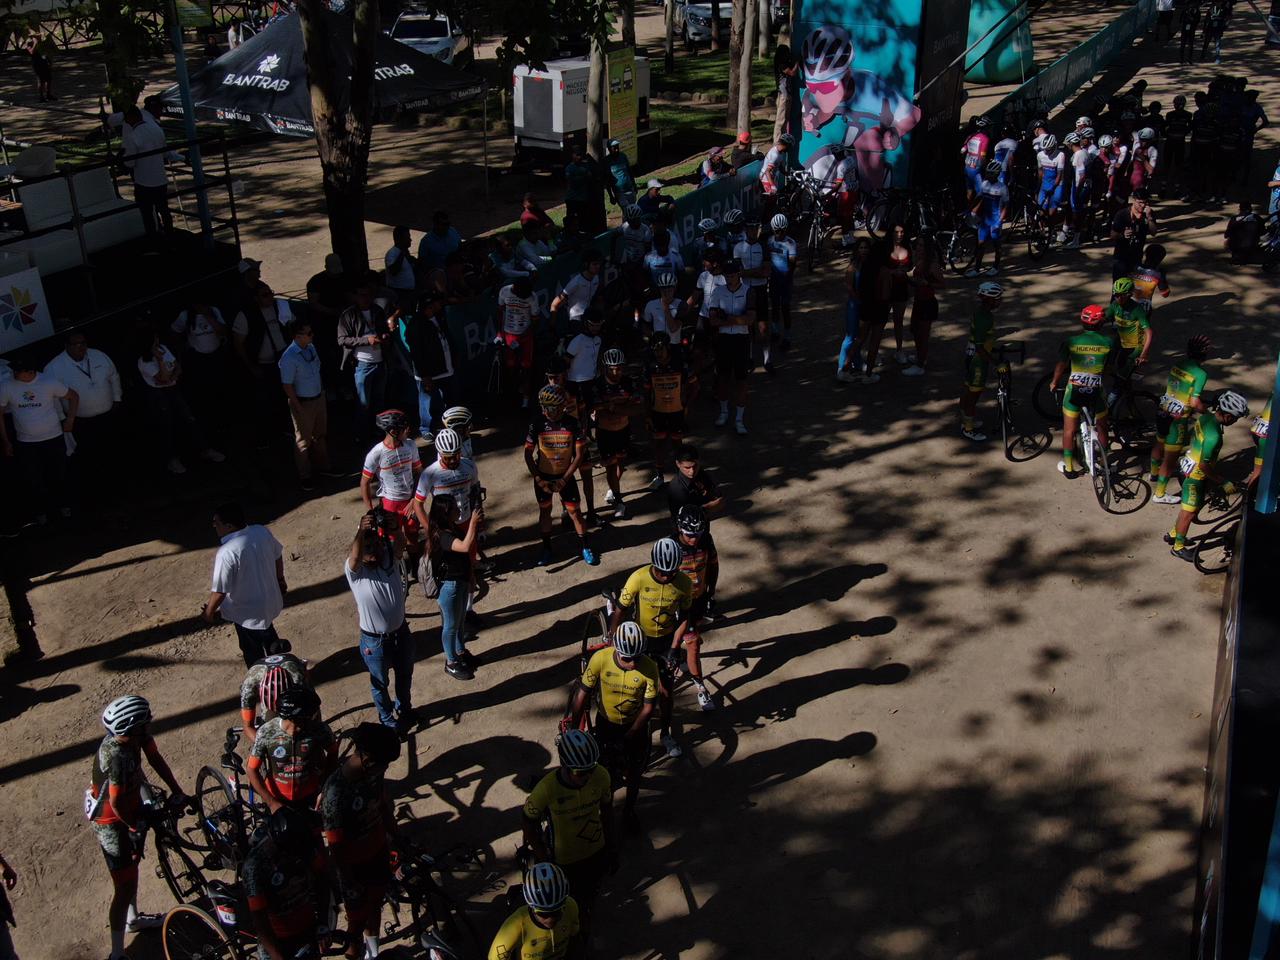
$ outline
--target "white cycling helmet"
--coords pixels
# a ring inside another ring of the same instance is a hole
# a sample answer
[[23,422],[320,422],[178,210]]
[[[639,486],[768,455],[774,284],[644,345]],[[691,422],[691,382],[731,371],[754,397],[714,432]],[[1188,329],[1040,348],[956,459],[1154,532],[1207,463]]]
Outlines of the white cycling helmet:
[[677,279],[675,274],[670,271],[664,271],[657,276],[656,281],[656,285],[660,288],[673,288],[677,286]]
[[600,755],[599,745],[591,734],[578,729],[569,729],[558,738],[557,747],[560,765],[574,771],[588,771],[598,765]]
[[1104,134],[1098,138],[1098,146],[1104,148],[1111,147],[1115,142],[1115,138],[1109,134]]
[[560,909],[569,895],[569,883],[562,869],[554,863],[543,862],[536,864],[525,873],[523,880],[523,893],[526,903],[530,909],[545,912],[552,912]]
[[772,229],[776,231],[781,230],[785,230],[788,226],[788,219],[784,214],[778,213],[771,218],[770,225]]
[[1053,152],[1058,147],[1058,142],[1055,136],[1051,134],[1046,134],[1041,138],[1040,149],[1047,153]]
[[986,173],[992,176],[998,176],[1005,171],[1003,165],[1000,160],[991,160],[986,165],[985,169]]
[[1084,139],[1094,139],[1096,134],[1094,128],[1090,126],[1091,127],[1086,127],[1079,130],[1079,135]]
[[1000,284],[993,281],[987,281],[979,285],[977,292],[979,296],[994,299],[1000,299],[1003,295],[1003,288]]
[[699,220],[698,227],[698,231],[705,233],[716,231],[718,225],[717,221],[710,217]]
[[623,351],[617,348],[611,348],[603,353],[602,362],[605,367],[619,367],[625,365],[625,357]]
[[441,419],[445,426],[453,428],[466,428],[470,426],[473,416],[469,408],[462,406],[454,406],[445,410]]
[[1248,404],[1244,397],[1234,391],[1228,390],[1219,395],[1215,405],[1218,410],[1237,419],[1247,416],[1249,412]]
[[1082,141],[1081,136],[1073,132],[1065,135],[1063,142],[1067,145],[1079,145]]
[[681,559],[681,553],[678,543],[673,539],[668,537],[658,540],[654,545],[651,552],[651,562],[654,568],[665,574],[672,574],[679,570]]
[[1148,141],[1156,139],[1156,134],[1153,128],[1147,127],[1143,127],[1138,134],[1139,140]]
[[626,210],[626,219],[629,221],[643,218],[643,210],[637,205],[631,205]]
[[811,32],[802,43],[800,59],[803,67],[804,79],[808,82],[824,82],[844,77],[851,68],[854,57],[854,45],[849,32],[843,27],[828,25]]
[[461,448],[461,440],[459,434],[451,428],[444,428],[435,434],[434,443],[436,450],[443,455],[457,454]]
[[723,221],[726,226],[733,227],[743,223],[744,216],[741,210],[735,208],[726,212],[724,216]]
[[113,736],[125,735],[135,728],[152,720],[152,714],[148,701],[143,697],[135,695],[125,695],[112,700],[104,709],[101,719],[104,726]]
[[619,626],[615,632],[613,640],[613,645],[618,654],[624,659],[631,660],[640,655],[643,651],[645,639],[640,627],[635,621],[626,621]]
[[1076,127],[1089,127],[1093,124],[1091,118],[1087,116],[1081,116],[1076,119],[1075,123]]

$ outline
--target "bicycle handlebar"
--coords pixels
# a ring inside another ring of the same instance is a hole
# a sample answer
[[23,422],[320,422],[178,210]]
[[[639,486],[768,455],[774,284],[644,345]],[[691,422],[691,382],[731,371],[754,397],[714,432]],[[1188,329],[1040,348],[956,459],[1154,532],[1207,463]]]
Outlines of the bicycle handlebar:
[[1025,343],[1021,341],[1007,341],[999,343],[995,351],[996,359],[1003,360],[1012,354],[1016,354],[1019,363],[1025,362],[1025,356],[1026,352]]

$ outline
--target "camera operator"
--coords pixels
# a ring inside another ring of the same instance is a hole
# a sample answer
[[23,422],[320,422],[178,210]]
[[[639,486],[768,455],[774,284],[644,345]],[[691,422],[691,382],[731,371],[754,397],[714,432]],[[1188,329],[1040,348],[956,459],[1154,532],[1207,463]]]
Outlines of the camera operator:
[[[345,563],[345,574],[356,601],[360,631],[360,654],[370,674],[372,698],[382,724],[402,734],[411,726],[411,682],[415,657],[413,639],[405,618],[405,591],[399,562],[405,546],[398,515],[378,505],[362,517]],[[389,673],[395,669],[394,702],[388,695]]]

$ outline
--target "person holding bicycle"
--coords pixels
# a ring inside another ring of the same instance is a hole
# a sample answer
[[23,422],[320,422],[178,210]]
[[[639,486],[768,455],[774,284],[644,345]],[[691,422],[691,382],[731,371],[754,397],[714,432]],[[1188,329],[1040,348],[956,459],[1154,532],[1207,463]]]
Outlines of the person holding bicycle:
[[359,724],[351,734],[352,751],[325,781],[319,803],[324,844],[336,872],[347,919],[347,944],[344,956],[351,960],[377,956],[382,902],[392,876],[392,839],[396,833],[393,805],[387,795],[384,780],[387,768],[399,758],[401,751],[399,737],[382,725],[367,722]]
[[90,787],[85,791],[84,812],[103,855],[113,884],[113,894],[108,914],[111,943],[110,960],[125,960],[125,933],[159,927],[163,918],[157,914],[140,914],[136,906],[139,862],[143,856],[148,825],[144,815],[144,793],[143,756],[170,789],[172,807],[181,808],[189,802],[149,731],[153,716],[147,700],[134,694],[114,698],[105,708],[100,719],[107,732],[94,757]]
[[693,584],[688,575],[680,571],[682,557],[678,543],[672,538],[667,537],[657,541],[652,548],[650,564],[633,572],[626,581],[611,619],[610,629],[616,631],[622,624],[624,617],[632,612],[645,638],[646,650],[659,666],[659,675],[662,682],[660,692],[660,740],[669,757],[676,758],[682,754],[681,748],[671,733],[672,691],[674,686],[676,653],[689,626],[689,611],[693,598]]
[[277,715],[280,696],[287,690],[296,685],[310,687],[305,662],[291,654],[274,654],[257,661],[247,672],[241,686],[240,697],[241,720],[246,740],[251,744],[256,737],[258,728],[264,723]]
[[1080,321],[1084,331],[1062,342],[1059,358],[1050,382],[1050,391],[1056,393],[1065,375],[1067,383],[1062,402],[1063,420],[1062,457],[1057,470],[1070,480],[1078,476],[1075,463],[1075,447],[1077,427],[1082,409],[1087,406],[1094,415],[1098,437],[1104,449],[1107,445],[1107,409],[1103,399],[1102,374],[1112,351],[1112,339],[1099,331],[1105,319],[1105,312],[1100,305],[1088,305],[1081,311]]
[[681,553],[680,570],[692,581],[692,601],[688,617],[689,627],[682,636],[673,653],[678,654],[680,646],[684,647],[686,659],[686,671],[695,687],[698,703],[704,711],[715,710],[715,702],[705,685],[700,654],[701,645],[699,627],[702,621],[714,619],[712,609],[719,573],[718,553],[709,528],[709,522],[703,509],[696,505],[687,505],[681,508],[675,520],[676,538]]
[[1167,493],[1167,486],[1176,464],[1187,444],[1192,423],[1205,409],[1201,396],[1207,382],[1208,375],[1202,365],[1212,345],[1209,336],[1201,334],[1188,339],[1186,358],[1174,365],[1169,374],[1165,392],[1160,400],[1156,426],[1156,435],[1150,458],[1150,479],[1156,483],[1155,492],[1152,502],[1170,504],[1181,502],[1179,497]]
[[328,916],[328,874],[324,854],[316,842],[312,820],[301,811],[288,807],[274,808],[267,822],[266,835],[250,850],[240,871],[240,881],[248,903],[252,931],[256,934],[259,960],[293,960],[299,952],[308,949],[318,956],[322,940],[327,940],[328,934],[324,919]]
[[581,955],[583,940],[580,930],[579,909],[575,899],[569,895],[570,887],[563,871],[555,863],[543,862],[535,864],[525,872],[523,879],[523,894],[526,905],[518,909],[502,924],[489,949],[488,960],[563,960]]
[[593,905],[604,876],[617,869],[618,847],[613,818],[611,775],[600,762],[600,748],[591,733],[571,727],[557,738],[558,769],[545,775],[534,788],[524,804],[522,822],[524,842],[537,862],[555,862],[563,871],[578,904],[584,941],[589,938],[589,922]]
[[1195,421],[1187,453],[1180,458],[1179,468],[1183,476],[1180,510],[1173,527],[1164,537],[1165,542],[1170,544],[1172,556],[1194,563],[1194,551],[1186,545],[1186,536],[1191,523],[1203,501],[1203,483],[1207,479],[1220,483],[1224,493],[1229,496],[1234,495],[1238,489],[1234,483],[1220,479],[1216,469],[1216,463],[1221,452],[1223,428],[1249,415],[1247,401],[1238,393],[1226,389]]
[[978,285],[978,304],[972,317],[966,355],[967,359],[965,385],[959,401],[962,437],[980,443],[988,438],[978,430],[982,422],[975,417],[978,399],[985,388],[996,342],[994,312],[1002,303],[1003,289],[1001,285],[991,280]]
[[264,800],[272,814],[284,807],[300,810],[311,809],[324,781],[334,766],[337,750],[329,726],[317,718],[321,700],[314,691],[303,687],[294,687],[285,692],[280,699],[278,716],[260,727],[247,761],[247,774],[251,788]]
[[1113,287],[1113,301],[1105,309],[1105,319],[1112,323],[1118,344],[1114,373],[1119,380],[1131,380],[1138,367],[1146,363],[1153,341],[1154,334],[1151,326],[1149,313],[1134,301],[1135,283],[1130,277],[1125,276],[1115,280]]
[[640,824],[635,808],[638,799],[640,783],[649,752],[649,722],[660,693],[659,668],[652,658],[643,654],[646,639],[638,623],[628,621],[611,628],[614,642],[592,655],[581,677],[570,708],[569,728],[580,728],[591,698],[598,690],[598,705],[594,723],[595,737],[602,750],[613,752],[622,767],[626,786],[622,818],[630,831],[639,832]]

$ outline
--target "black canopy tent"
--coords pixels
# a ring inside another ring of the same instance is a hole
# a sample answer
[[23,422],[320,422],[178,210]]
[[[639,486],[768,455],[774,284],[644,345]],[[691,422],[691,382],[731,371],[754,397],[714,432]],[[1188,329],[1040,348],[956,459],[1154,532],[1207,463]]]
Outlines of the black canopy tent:
[[[190,87],[196,118],[244,123],[277,134],[304,137],[315,135],[300,18],[295,12],[277,20],[262,31],[191,76]],[[440,108],[484,95],[484,81],[379,33],[375,50],[375,94],[377,118],[384,121],[400,113]],[[326,32],[332,40],[325,67],[349,77],[353,43],[348,23]],[[177,85],[161,93],[165,115],[184,115]],[[338,21],[348,19],[326,10],[323,15]]]

